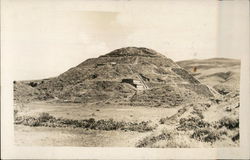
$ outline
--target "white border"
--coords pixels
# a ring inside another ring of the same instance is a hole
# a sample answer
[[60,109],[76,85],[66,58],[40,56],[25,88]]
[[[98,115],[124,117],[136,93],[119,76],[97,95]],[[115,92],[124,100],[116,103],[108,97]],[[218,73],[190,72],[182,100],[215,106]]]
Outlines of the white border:
[[[102,148],[98,147],[37,147],[18,147],[14,145],[13,106],[12,98],[13,96],[13,80],[10,76],[9,62],[4,60],[8,53],[1,53],[2,58],[1,59],[1,157],[5,159],[20,159],[18,158],[27,159],[80,159],[120,159],[167,159],[216,159],[220,158],[229,159],[246,159],[250,158],[250,141],[249,137],[250,133],[249,123],[250,107],[250,67],[249,62],[250,58],[249,53],[249,47],[248,45],[246,52],[241,60],[241,73],[240,100],[241,104],[240,109],[240,148],[192,148],[188,149],[168,148],[164,149],[134,148],[110,148],[106,147]],[[245,34],[249,35],[249,32]]]

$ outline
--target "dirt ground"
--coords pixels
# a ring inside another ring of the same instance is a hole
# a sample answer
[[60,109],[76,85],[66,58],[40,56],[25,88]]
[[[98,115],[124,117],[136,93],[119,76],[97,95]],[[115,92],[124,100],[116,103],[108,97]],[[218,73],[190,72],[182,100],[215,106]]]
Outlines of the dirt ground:
[[138,140],[150,134],[151,133],[140,133],[131,131],[127,132],[121,131],[110,131],[92,130],[88,130],[80,128],[60,128],[38,127],[32,127],[21,125],[15,125],[15,144],[18,146],[72,146],[91,147],[95,146],[102,147],[134,147]]
[[117,121],[135,122],[148,121],[150,120],[157,123],[161,118],[172,115],[176,113],[180,107],[170,108],[164,108],[133,106],[110,105],[99,105],[67,104],[53,104],[42,102],[37,102],[35,103],[31,103],[22,105],[22,109],[21,110],[20,115],[27,115],[34,116],[40,113],[44,112],[48,113],[53,116],[59,118],[59,117],[78,120],[85,119],[93,118],[97,119],[109,119],[111,118]]
[[[144,133],[132,131],[123,131],[117,130],[113,131],[91,130],[84,129],[80,128],[60,128],[38,127],[33,127],[21,125],[15,125],[15,141],[16,145],[27,146],[31,146],[35,145],[40,146],[81,146],[85,147],[96,146],[103,147],[101,146],[124,147],[135,147],[136,143],[141,139],[151,134],[153,132],[144,132]],[[163,108],[123,106],[116,106],[112,105],[102,106],[92,105],[70,104],[52,104],[41,102],[36,102],[22,105],[21,110],[18,114],[23,115],[35,116],[43,112],[49,113],[51,116],[78,120],[91,118],[100,119],[108,119],[112,118],[116,121],[136,122],[147,121],[151,121],[154,123],[159,123],[159,120],[164,117],[171,116],[178,112],[178,108]]]

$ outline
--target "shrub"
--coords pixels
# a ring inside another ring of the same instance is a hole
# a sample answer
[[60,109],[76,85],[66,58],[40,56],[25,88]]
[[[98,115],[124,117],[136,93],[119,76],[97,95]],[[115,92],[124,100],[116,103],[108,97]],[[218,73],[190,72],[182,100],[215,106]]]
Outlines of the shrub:
[[40,122],[46,122],[54,117],[48,114],[50,113],[48,113],[42,112],[44,113],[40,113],[38,119]]
[[232,137],[232,141],[234,141],[234,142],[238,140],[239,140],[240,136],[238,132],[237,134]]
[[139,123],[134,122],[136,123],[129,123],[125,124],[125,126],[121,129],[124,130],[136,131],[140,132],[151,131],[156,128],[156,125],[150,125],[150,122],[148,121],[144,122],[146,121],[143,121]]
[[15,116],[14,119],[14,124],[22,124],[24,120],[25,119],[21,116]]
[[200,118],[198,117],[191,117],[187,118],[181,118],[179,122],[179,127],[178,125],[177,130],[184,131],[189,130],[193,130],[195,129],[209,127],[210,125],[210,123],[206,122]]
[[146,137],[138,142],[136,145],[136,147],[149,147],[153,145],[155,143],[161,140],[171,139],[173,137],[173,133],[171,132],[166,131],[162,131],[162,133],[158,135],[151,135],[147,137]]
[[204,117],[202,113],[202,110],[196,107],[192,108],[195,110],[191,113],[194,114],[196,114],[199,118],[203,119]]
[[34,127],[32,126],[39,126],[40,124],[39,120],[35,118],[31,117],[29,117],[27,118],[23,121],[24,126],[25,125]]
[[215,141],[220,139],[222,135],[227,135],[227,132],[225,131],[218,131],[211,128],[201,128],[196,130],[195,130],[193,134],[192,133],[191,138],[198,139],[196,140],[207,142],[211,142],[211,143],[215,142]]
[[168,118],[161,118],[159,121],[160,124],[165,124],[165,122],[166,122]]
[[113,130],[119,130],[117,129],[128,131],[126,130],[141,132],[151,131],[156,128],[156,125],[151,125],[149,121],[145,122],[144,121],[139,123],[135,122],[131,123],[132,122],[126,122],[122,121],[120,122],[112,120],[114,119],[104,120],[97,120],[97,121],[93,118],[81,120],[64,119],[60,118],[56,118],[52,116],[51,116],[47,113],[41,113],[38,118],[32,117],[16,117],[15,119],[15,123],[18,124],[22,124],[30,126],[35,126],[56,127],[74,127],[90,129],[99,130],[108,130],[106,131]]
[[231,129],[239,128],[239,121],[238,117],[237,119],[235,119],[228,117],[224,117],[217,122],[218,124],[218,126],[216,127],[221,128],[224,126],[228,129],[233,130]]

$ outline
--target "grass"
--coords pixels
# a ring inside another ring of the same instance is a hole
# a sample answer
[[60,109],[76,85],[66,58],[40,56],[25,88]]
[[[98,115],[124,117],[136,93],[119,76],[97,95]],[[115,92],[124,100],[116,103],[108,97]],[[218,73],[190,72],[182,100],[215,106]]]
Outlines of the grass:
[[159,135],[155,135],[153,134],[147,137],[146,137],[138,142],[136,145],[136,147],[140,147],[138,148],[145,147],[152,147],[153,144],[161,140],[172,139],[173,133],[171,132],[169,132],[165,130],[163,130]]
[[194,110],[193,110],[192,114],[196,115],[200,118],[203,119],[204,117],[202,113],[202,110],[197,107],[193,107]]
[[[169,124],[165,122],[169,122],[175,119],[173,129],[172,127],[167,130],[159,131],[154,129],[158,126],[153,123],[147,119],[140,119],[141,122],[132,122],[126,121],[122,118],[108,119],[115,116],[112,115],[108,117],[102,117],[98,120],[87,116],[94,112],[98,117],[100,113],[103,113],[104,108],[95,108],[89,111],[85,119],[75,118],[79,120],[74,120],[73,117],[77,114],[71,115],[60,115],[60,117],[66,117],[64,118],[57,118],[52,116],[46,112],[42,113],[36,112],[37,117],[27,116],[17,116],[24,114],[19,114],[18,111],[14,111],[15,119],[15,123],[33,127],[42,126],[43,128],[46,127],[58,128],[72,128],[88,130],[93,131],[119,131],[123,133],[127,131],[136,131],[131,133],[142,132],[155,131],[150,135],[141,139],[134,145],[137,147],[168,148],[179,148],[202,147],[209,147],[226,146],[224,145],[233,146],[238,146],[240,137],[239,130],[239,119],[236,117],[223,117],[217,121],[212,122],[208,122],[203,118],[202,113],[202,109],[197,107],[193,109],[190,116],[182,116],[186,118],[177,118],[180,116],[187,110],[183,109],[179,109],[178,112],[170,117],[163,118],[157,123],[163,124],[160,126],[168,126]],[[130,116],[134,114],[127,114]]]
[[47,113],[42,113],[37,117],[25,116],[19,117],[15,117],[15,123],[18,124],[22,124],[28,126],[34,127],[38,126],[51,127],[64,127],[83,128],[97,130],[107,130],[105,131],[113,130],[134,131],[141,132],[145,132],[154,130],[157,127],[149,121],[144,121],[137,123],[138,122],[134,122],[114,121],[113,119],[103,120],[96,120],[93,118],[80,120],[76,120],[61,118],[56,118],[52,116]]
[[232,137],[232,141],[234,141],[234,142],[239,140],[240,139],[240,135],[238,131],[238,133]]
[[219,140],[224,139],[222,138],[226,136],[229,137],[232,141],[236,141],[239,139],[239,135],[237,133],[235,136],[231,137],[232,136],[228,134],[233,132],[230,131],[234,129],[233,133],[236,130],[239,128],[239,119],[235,119],[228,117],[224,117],[218,121],[213,123],[210,123],[203,120],[202,117],[198,116],[199,117],[195,117],[181,118],[177,127],[177,131],[185,131],[186,133],[190,133],[190,138],[195,139],[202,142],[206,142],[213,143]]
[[237,128],[239,128],[239,120],[238,118],[224,117],[217,122],[217,127],[219,128],[226,127],[226,128],[231,130]]
[[190,117],[186,118],[181,118],[179,122],[179,124],[177,128],[177,130],[181,131],[194,130],[199,128],[203,128],[211,126],[211,124],[205,121],[198,117]]
[[218,140],[220,140],[223,135],[227,135],[228,134],[226,130],[217,130],[213,128],[200,128],[196,130],[195,130],[193,134],[192,133],[191,138],[197,139],[197,140],[205,142],[210,142],[212,143]]
[[183,132],[180,132],[176,130],[170,130],[164,129],[160,132],[162,133],[156,134],[154,133],[147,137],[146,137],[138,142],[136,145],[136,147],[140,147],[157,148],[187,148],[194,147],[199,145],[199,142],[196,140],[191,138]]
[[161,118],[159,121],[160,124],[166,124],[164,123],[168,120],[168,116],[167,118]]

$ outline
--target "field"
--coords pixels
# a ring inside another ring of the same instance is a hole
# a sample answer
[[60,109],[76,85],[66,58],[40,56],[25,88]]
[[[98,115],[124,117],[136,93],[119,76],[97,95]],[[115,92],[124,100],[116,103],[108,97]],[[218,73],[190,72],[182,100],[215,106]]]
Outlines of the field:
[[135,122],[146,121],[150,120],[154,122],[158,122],[162,117],[170,116],[174,114],[178,111],[179,107],[171,108],[160,108],[140,106],[136,106],[108,105],[107,104],[103,105],[89,104],[85,105],[81,104],[68,104],[66,103],[58,104],[39,102],[34,103],[23,104],[20,115],[26,115],[35,116],[43,112],[49,113],[51,115],[58,118],[61,117],[71,119],[87,119],[91,118],[100,119],[109,119],[111,118],[117,121]]
[[[229,124],[225,123],[222,127],[216,128],[215,122],[218,125],[226,106],[221,105],[220,110],[218,110],[218,106],[212,106],[209,110],[205,111],[204,108],[202,113],[198,112],[200,108],[196,106],[192,108],[192,104],[188,104],[188,109],[182,106],[175,108],[162,108],[150,107],[105,105],[107,106],[93,105],[67,104],[57,104],[41,102],[23,104],[15,114],[16,122],[19,121],[19,117],[30,117],[38,119],[41,118],[41,114],[46,118],[50,116],[54,118],[47,118],[50,119],[54,119],[55,123],[58,124],[57,120],[71,121],[62,126],[58,125],[45,125],[43,123],[34,125],[33,121],[27,121],[27,123],[16,123],[15,128],[15,141],[17,146],[74,146],[91,147],[96,146],[101,147],[105,146],[116,147],[186,147],[222,147],[226,145],[233,147],[237,146],[239,142],[237,138],[239,121],[237,122],[238,112],[237,110],[224,114],[226,118],[230,114]],[[127,124],[136,123],[135,127],[125,130],[121,129],[104,128],[96,128],[80,127],[74,124],[75,123],[84,119],[93,119],[96,121],[108,120],[112,119],[112,124],[116,124],[116,122],[123,122]],[[206,136],[202,129],[206,131],[211,130],[214,132],[208,133],[207,137],[212,136],[208,141],[202,142],[198,139],[192,138],[190,137],[196,132],[202,131],[202,136]],[[137,126],[142,122],[149,122],[139,128]],[[202,124],[201,128],[191,128],[199,125]],[[231,123],[230,119],[236,124],[231,127]],[[147,130],[148,124],[153,127]],[[197,118],[201,114],[203,118]],[[182,117],[186,123],[183,123]],[[191,114],[194,119],[190,118]],[[236,136],[236,140],[230,140],[235,138]],[[227,124],[230,127],[227,129]],[[211,121],[211,119],[218,121]]]
[[111,131],[89,130],[77,128],[71,129],[73,128],[59,128],[37,127],[32,127],[20,125],[15,125],[15,139],[16,145],[21,146],[68,146],[91,147],[95,146],[102,147],[134,147],[136,142],[138,141],[140,137],[146,136],[148,133],[129,132],[117,131]]
[[[134,131],[112,131],[94,130],[90,130],[79,128],[69,128],[71,127],[63,128],[35,127],[32,127],[21,125],[15,125],[15,141],[17,145],[22,145],[27,146],[31,145],[54,146],[101,146],[134,147],[137,142],[142,138],[150,134],[151,132],[142,133]],[[65,104],[54,104],[48,103],[38,102],[36,103],[31,103],[23,105],[21,111],[17,113],[21,116],[22,115],[37,116],[41,113],[45,112],[55,117],[59,117],[78,120],[92,118],[97,119],[108,119],[112,118],[116,121],[137,122],[146,121],[150,120],[153,123],[158,123],[161,117],[171,116],[177,112],[179,108],[161,108],[143,107],[121,106],[114,106],[110,105],[104,106],[93,105]]]

